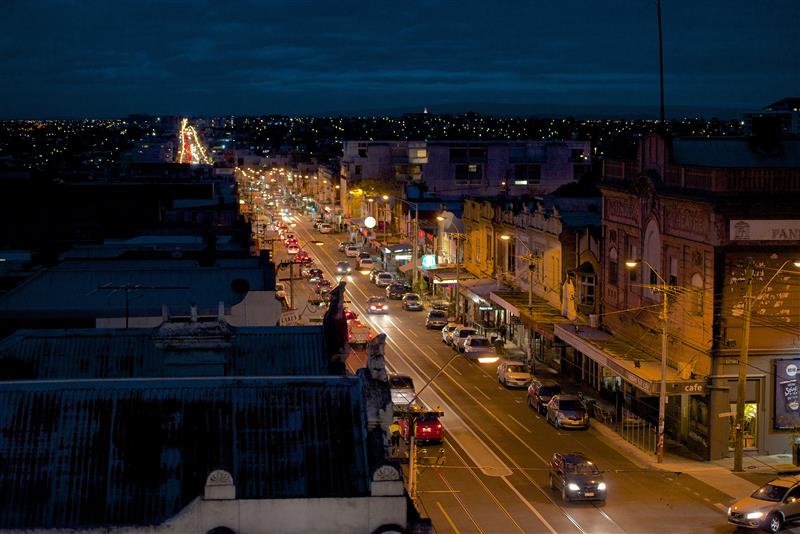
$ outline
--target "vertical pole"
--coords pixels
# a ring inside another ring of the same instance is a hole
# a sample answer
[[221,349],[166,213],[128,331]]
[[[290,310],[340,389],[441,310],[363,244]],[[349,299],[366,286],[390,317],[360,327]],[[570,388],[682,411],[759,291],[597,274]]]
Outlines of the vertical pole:
[[417,468],[416,459],[416,445],[414,435],[415,418],[411,417],[410,419],[409,432],[410,436],[409,443],[409,494],[412,502],[416,502],[416,472]]
[[294,309],[293,302],[293,268],[294,262],[290,260],[289,264],[290,270],[289,276],[290,292],[290,296],[289,309]]
[[530,258],[529,264],[528,283],[529,281],[528,296],[528,306],[531,307],[532,305],[532,290],[533,276],[534,266],[533,257]]
[[659,43],[659,60],[660,82],[660,120],[663,125],[665,118],[664,88],[663,49],[662,26],[661,0],[657,0],[658,33]]
[[129,329],[129,288],[124,288],[125,294],[125,329]]
[[666,391],[667,356],[668,346],[668,292],[666,284],[663,284],[663,290],[662,330],[661,379],[659,401],[658,428],[657,459],[657,463],[663,463],[664,449],[664,435],[665,425]]
[[456,268],[456,277],[455,300],[455,321],[458,322],[459,320],[459,312],[460,290],[460,270],[459,251],[461,239],[461,234],[455,234],[456,240],[456,252],[455,256]]
[[752,291],[753,263],[752,259],[748,259],[746,270],[746,293],[744,305],[744,317],[743,322],[742,345],[739,360],[737,391],[737,401],[735,434],[734,471],[742,471],[743,467],[744,429],[744,414],[749,347],[750,330],[752,303]]
[[418,205],[415,205],[414,233],[412,242],[413,246],[412,256],[413,266],[413,279],[412,284],[414,292],[417,290],[418,278]]

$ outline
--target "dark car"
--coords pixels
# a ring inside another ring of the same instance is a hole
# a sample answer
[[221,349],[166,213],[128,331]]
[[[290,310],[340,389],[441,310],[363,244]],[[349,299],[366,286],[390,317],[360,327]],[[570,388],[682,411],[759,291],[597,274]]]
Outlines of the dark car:
[[561,388],[558,382],[550,379],[544,379],[534,378],[528,388],[527,402],[529,407],[543,414],[545,412],[547,404],[553,396],[561,393]]
[[403,310],[408,311],[423,311],[423,305],[421,297],[417,294],[413,293],[406,293],[402,298],[402,306]]
[[319,281],[320,279],[324,278],[324,272],[318,268],[308,269],[308,277],[310,282],[315,283]]
[[551,458],[548,478],[550,489],[561,491],[562,500],[566,502],[577,500],[593,500],[606,501],[607,487],[601,472],[594,463],[581,453],[563,453],[555,452]]
[[387,297],[394,300],[400,300],[403,296],[411,291],[411,287],[407,284],[399,283],[394,283],[387,286],[386,291]]

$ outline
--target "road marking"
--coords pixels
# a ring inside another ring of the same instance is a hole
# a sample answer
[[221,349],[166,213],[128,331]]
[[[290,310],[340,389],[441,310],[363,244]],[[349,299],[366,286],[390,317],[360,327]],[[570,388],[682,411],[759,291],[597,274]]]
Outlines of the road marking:
[[507,414],[510,418],[527,432],[532,434],[532,431],[526,426],[516,419],[513,415],[509,414]]
[[439,501],[436,501],[436,503],[441,512],[444,516],[449,524],[452,530],[457,533],[460,533],[459,529],[456,526]]
[[450,369],[458,374],[458,375],[463,376],[463,373],[456,368],[457,367],[451,366]]
[[720,503],[714,503],[714,506],[719,509],[719,510],[725,514],[727,514],[727,507]]
[[491,400],[491,397],[485,393],[477,386],[473,386],[476,390],[488,400]]
[[557,532],[545,519],[541,514],[518,490],[515,486],[508,481],[507,477],[502,477],[503,480],[520,499],[534,514],[552,534],[557,534]]

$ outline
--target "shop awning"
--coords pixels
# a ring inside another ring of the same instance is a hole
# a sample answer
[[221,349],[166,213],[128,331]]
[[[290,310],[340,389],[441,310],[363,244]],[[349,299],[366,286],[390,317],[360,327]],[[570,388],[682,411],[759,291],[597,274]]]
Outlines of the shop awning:
[[505,309],[511,314],[519,317],[522,324],[549,339],[555,339],[553,324],[569,322],[567,318],[562,315],[560,310],[544,299],[536,295],[532,295],[529,303],[528,292],[499,290],[491,293],[490,299]]
[[474,279],[474,276],[464,269],[457,269],[454,267],[441,267],[436,269],[428,269],[426,274],[433,276],[434,284],[444,284],[455,285],[459,280],[462,283],[468,280]]
[[360,226],[364,224],[365,218],[361,217],[359,218],[354,218],[348,219],[345,221],[349,224],[354,225],[358,225]]
[[[406,273],[412,270],[413,268],[413,262],[409,262],[399,267],[400,272]],[[417,269],[418,267],[418,271],[422,271],[423,270],[422,266],[418,264]]]
[[390,254],[399,252],[404,253],[411,252],[412,248],[412,244],[407,242],[403,243],[399,243],[388,245],[384,245],[383,249],[384,253]]
[[[635,346],[631,341],[585,325],[563,324],[554,326],[555,336],[631,384],[647,395],[660,395],[661,360]],[[674,369],[667,367],[667,391],[668,395],[683,394],[706,394],[706,380],[683,380]]]

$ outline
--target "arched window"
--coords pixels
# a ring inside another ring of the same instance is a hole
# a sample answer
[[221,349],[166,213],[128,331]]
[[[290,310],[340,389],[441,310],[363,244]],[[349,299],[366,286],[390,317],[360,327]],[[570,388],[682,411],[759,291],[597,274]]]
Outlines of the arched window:
[[618,254],[616,248],[611,248],[608,255],[609,259],[608,264],[608,280],[609,284],[614,285],[618,285],[618,271],[619,273]]
[[692,310],[695,315],[703,316],[704,300],[704,282],[702,276],[698,273],[694,273],[691,278],[691,285],[693,289],[693,297]]
[[[651,266],[643,265],[649,274],[645,277],[644,282],[651,285],[659,285],[661,281],[658,276],[663,273],[658,273],[653,269],[660,269],[661,265],[661,246],[660,231],[657,223],[655,219],[651,219],[646,228],[644,242],[643,259]],[[648,290],[650,298],[657,298],[657,293]]]

